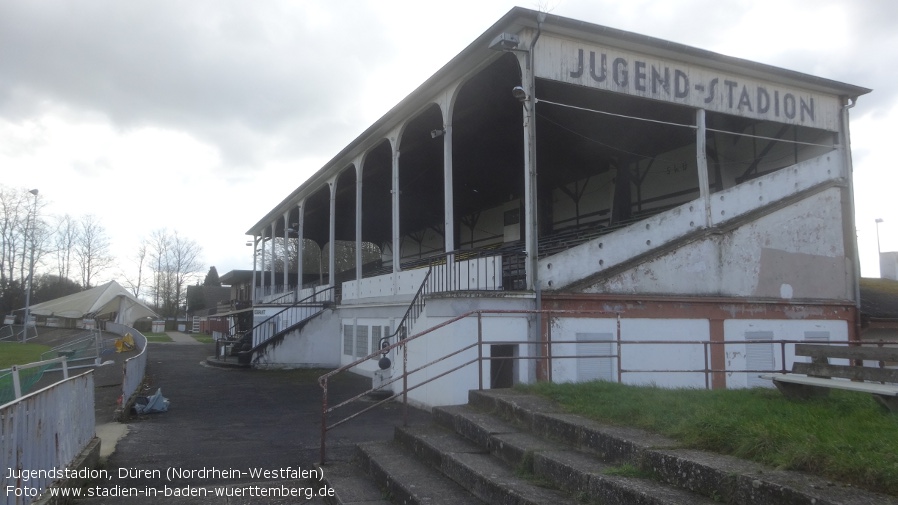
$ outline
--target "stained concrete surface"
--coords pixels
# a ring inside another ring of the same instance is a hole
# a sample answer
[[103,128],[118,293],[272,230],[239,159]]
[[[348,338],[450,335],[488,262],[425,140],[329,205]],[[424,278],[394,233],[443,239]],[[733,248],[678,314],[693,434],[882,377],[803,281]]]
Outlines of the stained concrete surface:
[[[136,352],[116,353],[112,344],[117,335],[103,333],[107,349],[100,358],[106,365],[93,368],[95,384],[95,410],[97,436],[101,438],[101,458],[110,480],[91,484],[106,489],[126,488],[151,489],[224,486],[247,488],[252,485],[298,487],[315,485],[308,479],[291,479],[295,470],[313,471],[320,456],[322,393],[317,378],[329,370],[258,370],[209,366],[205,360],[215,352],[214,344],[205,344],[184,333],[167,332],[174,342],[149,344],[146,376],[140,394],[149,395],[159,389],[171,403],[168,412],[131,416],[124,424],[113,420],[121,396],[122,364]],[[350,460],[357,442],[392,439],[395,426],[403,424],[403,406],[390,401],[330,431],[327,436],[327,462]],[[329,405],[335,405],[370,388],[370,379],[346,373],[329,384]],[[319,498],[277,499],[181,499],[175,503],[324,503]],[[65,342],[84,332],[42,329],[39,338],[31,342],[54,346]],[[81,499],[75,503],[157,503],[159,499],[114,497]],[[328,423],[372,405],[374,400],[363,398],[329,416]],[[408,407],[409,424],[429,423],[430,413]],[[62,378],[60,373],[49,373],[42,381],[54,382]],[[181,471],[184,475],[168,480],[170,471]],[[266,469],[270,474],[260,477],[251,474]],[[87,369],[71,370],[71,376]]]
[[[317,378],[326,370],[294,370],[270,371],[210,367],[204,360],[214,353],[214,345],[193,343],[179,338],[182,343],[149,343],[145,392],[150,395],[159,388],[171,404],[167,412],[130,417],[126,431],[106,461],[111,480],[99,484],[106,487],[171,488],[247,485],[261,481],[274,486],[280,480],[293,487],[310,483],[290,479],[296,469],[312,471],[319,459],[322,394]],[[346,460],[353,455],[355,442],[392,439],[395,426],[403,423],[403,407],[390,401],[327,433],[327,461]],[[329,386],[329,404],[333,405],[370,388],[370,379],[346,373]],[[423,424],[431,420],[428,413],[409,407],[409,424]],[[342,416],[372,405],[372,400],[360,399],[341,411]],[[114,410],[115,404],[107,397],[98,408]],[[167,473],[186,469],[188,474],[169,480]],[[113,499],[91,499],[85,503],[118,503]],[[251,475],[258,470],[277,471],[264,477]],[[212,500],[191,503],[238,503]],[[319,503],[305,499],[288,503]],[[328,423],[340,418],[332,415]],[[239,475],[221,475],[236,471]]]

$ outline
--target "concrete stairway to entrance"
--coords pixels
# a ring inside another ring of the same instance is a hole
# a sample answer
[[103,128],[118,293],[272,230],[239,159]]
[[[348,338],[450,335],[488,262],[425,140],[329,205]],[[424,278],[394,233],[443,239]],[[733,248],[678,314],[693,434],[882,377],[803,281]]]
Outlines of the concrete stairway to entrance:
[[635,429],[607,426],[564,412],[550,400],[507,389],[469,392],[469,405],[434,408],[432,425],[397,428],[393,441],[360,444],[354,462],[324,465],[324,477],[336,494],[330,502],[341,504],[490,504],[529,505],[570,503],[623,504],[700,504],[727,503],[744,505],[787,504],[898,504],[898,498],[846,487],[812,475],[777,470],[728,456],[679,448],[674,440]]

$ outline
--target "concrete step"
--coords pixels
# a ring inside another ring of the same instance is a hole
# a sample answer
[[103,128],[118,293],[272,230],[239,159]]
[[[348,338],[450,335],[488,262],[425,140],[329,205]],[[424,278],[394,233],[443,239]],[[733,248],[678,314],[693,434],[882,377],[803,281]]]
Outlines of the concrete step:
[[[507,437],[515,430],[526,433],[591,454],[605,464],[628,465],[672,487],[719,501],[742,505],[840,504],[845,505],[878,504],[898,504],[898,498],[852,488],[809,474],[772,469],[759,464],[732,457],[682,448],[673,440],[636,429],[613,427],[562,412],[559,407],[549,400],[524,394],[514,390],[470,391],[468,407],[450,407],[434,409],[435,420],[492,451],[509,442]],[[534,448],[532,453],[534,472],[548,473],[569,472],[575,467],[583,472],[579,462],[559,466],[561,461],[571,454],[561,455],[554,451],[540,451]],[[519,448],[502,451],[510,454],[530,450]]]
[[397,428],[396,441],[410,450],[417,458],[461,485],[486,503],[500,503],[512,505],[545,505],[569,502],[569,497],[524,474],[496,459],[486,450],[474,444],[455,433],[439,426],[438,425]]
[[[200,486],[173,485],[168,488],[118,486],[95,491],[95,496],[76,499],[70,502],[79,505],[112,505],[125,503],[139,505],[146,505],[170,502],[187,505],[249,505],[263,502],[272,505],[285,505],[299,503],[314,505],[325,503],[322,497],[317,496],[324,484],[316,481],[302,480],[284,480],[280,481],[246,482],[231,484]],[[49,498],[37,503],[63,503],[62,499],[56,502]]]
[[[530,480],[563,491],[566,495],[563,501],[665,505],[676,505],[686,503],[701,505],[713,505],[714,501],[706,497],[665,484],[629,467],[620,467],[603,461],[595,455],[583,453],[566,444],[536,436],[501,420],[467,406],[434,408],[434,417],[436,422],[473,441],[479,446]],[[415,430],[405,429],[405,437]]]
[[427,465],[423,465],[414,455],[395,442],[371,442],[358,445],[359,452],[358,463],[363,472],[367,473],[382,491],[382,498],[392,503],[400,503],[404,505],[483,505],[485,504],[456,483]]
[[332,505],[387,505],[391,503],[385,499],[385,494],[365,472],[360,468],[356,462],[337,462],[318,467],[323,470],[325,484],[334,490],[334,494],[325,499],[325,503]]

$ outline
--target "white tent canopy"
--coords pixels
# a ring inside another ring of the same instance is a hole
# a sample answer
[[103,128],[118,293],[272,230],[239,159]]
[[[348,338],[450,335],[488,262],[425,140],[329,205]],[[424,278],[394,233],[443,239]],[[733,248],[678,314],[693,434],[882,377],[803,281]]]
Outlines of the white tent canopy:
[[31,306],[31,313],[40,316],[80,319],[87,317],[94,318],[116,313],[115,322],[131,326],[135,320],[145,317],[158,317],[153,311],[124,288],[114,281],[84,291]]

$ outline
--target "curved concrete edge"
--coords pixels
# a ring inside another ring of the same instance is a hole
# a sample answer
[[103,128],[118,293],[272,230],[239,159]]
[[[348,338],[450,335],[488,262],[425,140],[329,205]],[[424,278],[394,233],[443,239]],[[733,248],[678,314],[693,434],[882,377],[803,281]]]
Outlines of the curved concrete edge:
[[[77,469],[84,468],[96,469],[99,465],[100,459],[101,438],[95,436],[68,467]],[[52,496],[48,489],[44,490],[40,497],[31,503],[35,505],[66,505],[73,502],[71,497]],[[78,488],[84,486],[89,480],[77,478],[75,479],[63,479],[55,482],[49,487],[60,488]]]

